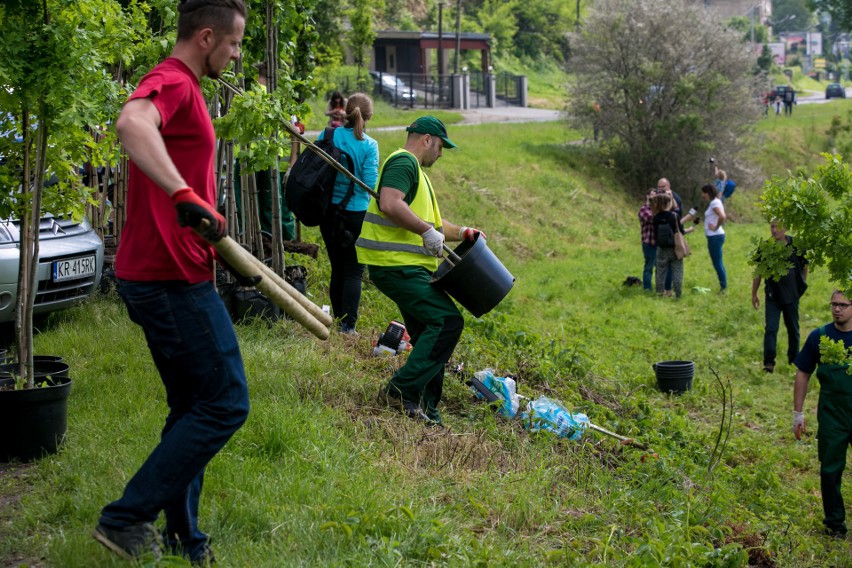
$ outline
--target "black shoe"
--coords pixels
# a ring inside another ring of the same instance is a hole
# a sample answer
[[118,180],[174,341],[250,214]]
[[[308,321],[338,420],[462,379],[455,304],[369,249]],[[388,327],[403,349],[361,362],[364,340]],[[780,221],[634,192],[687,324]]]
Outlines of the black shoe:
[[377,402],[381,405],[390,407],[398,410],[402,410],[402,400],[398,393],[394,392],[388,391],[386,387],[381,387],[377,395]]
[[763,371],[767,373],[773,373],[775,365],[772,363],[765,363],[763,366]]
[[421,408],[418,404],[411,401],[403,400],[402,401],[403,413],[410,418],[427,422],[433,422],[430,418]]
[[196,557],[191,560],[191,565],[201,567],[207,567],[211,566],[216,563],[215,556],[212,549],[209,545],[205,544],[200,554]]
[[114,553],[127,560],[139,559],[144,557],[158,560],[162,558],[162,542],[160,534],[152,523],[143,523],[120,528],[111,527],[103,524],[98,524],[93,533],[94,538]]
[[845,526],[840,528],[833,528],[825,527],[825,534],[831,537],[839,539],[845,539],[847,535],[847,529]]

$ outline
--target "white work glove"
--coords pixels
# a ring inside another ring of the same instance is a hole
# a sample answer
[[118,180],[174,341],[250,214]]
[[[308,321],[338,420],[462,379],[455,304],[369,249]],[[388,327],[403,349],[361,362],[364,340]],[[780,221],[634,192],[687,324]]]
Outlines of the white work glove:
[[801,439],[801,435],[806,432],[805,424],[805,420],[803,412],[793,411],[793,432],[796,439],[799,440]]
[[438,231],[434,227],[430,227],[430,229],[420,235],[423,240],[423,246],[432,254],[437,257],[441,257],[443,252],[444,235]]

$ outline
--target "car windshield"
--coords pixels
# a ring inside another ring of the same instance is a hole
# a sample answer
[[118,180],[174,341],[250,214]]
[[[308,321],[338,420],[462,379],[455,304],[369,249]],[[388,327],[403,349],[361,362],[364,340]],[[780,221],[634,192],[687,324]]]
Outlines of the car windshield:
[[382,75],[382,81],[386,86],[392,87],[405,88],[405,84],[401,80],[394,76],[388,75]]

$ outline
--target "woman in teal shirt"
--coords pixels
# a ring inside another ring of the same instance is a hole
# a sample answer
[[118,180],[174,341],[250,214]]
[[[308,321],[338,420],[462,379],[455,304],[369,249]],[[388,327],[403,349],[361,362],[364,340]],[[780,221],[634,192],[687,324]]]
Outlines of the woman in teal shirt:
[[[364,265],[358,263],[355,246],[371,196],[356,184],[352,195],[347,199],[350,182],[349,178],[338,172],[335,183],[330,213],[319,227],[327,250],[331,267],[331,276],[329,290],[333,318],[340,320],[340,332],[345,333],[355,333],[361,294]],[[372,99],[364,93],[355,93],[348,97],[344,125],[334,130],[334,145],[352,158],[355,176],[370,187],[374,187],[378,178],[379,156],[378,143],[364,132],[367,121],[372,117],[373,107]],[[325,130],[319,136],[320,140],[324,138]]]

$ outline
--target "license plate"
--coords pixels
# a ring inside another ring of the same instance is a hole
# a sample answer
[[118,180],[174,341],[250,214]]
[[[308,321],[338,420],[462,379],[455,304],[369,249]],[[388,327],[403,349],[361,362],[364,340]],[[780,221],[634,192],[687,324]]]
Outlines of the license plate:
[[59,260],[52,263],[52,281],[59,282],[83,278],[92,275],[96,274],[96,255]]

